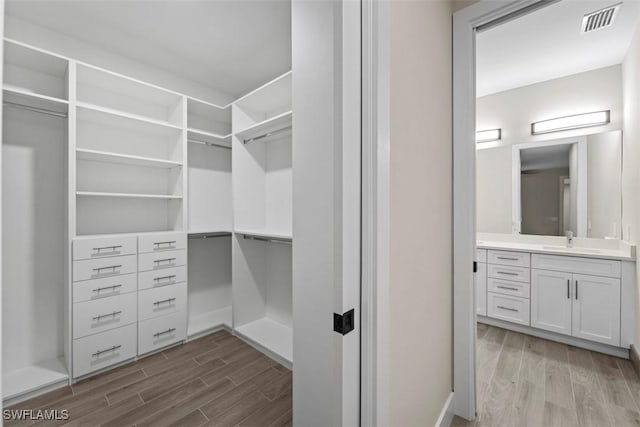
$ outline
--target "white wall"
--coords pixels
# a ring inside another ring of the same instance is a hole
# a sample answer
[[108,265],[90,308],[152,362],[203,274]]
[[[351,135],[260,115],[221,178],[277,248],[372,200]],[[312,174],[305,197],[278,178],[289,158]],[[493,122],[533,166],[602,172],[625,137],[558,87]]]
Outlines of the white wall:
[[389,425],[410,427],[434,425],[452,389],[452,202],[451,60],[452,3],[445,1],[393,1],[391,5],[391,87],[390,240],[390,390]]
[[476,216],[477,220],[477,232],[512,233],[512,151],[510,146],[503,146],[484,150],[477,150],[476,154],[477,170],[476,184],[477,194]]
[[621,130],[597,135],[591,135],[587,137],[587,163],[588,182],[587,186],[588,194],[588,237],[594,237],[601,238],[605,236],[621,239],[621,218],[622,212],[621,193],[615,189],[621,189],[621,174],[614,172],[622,169],[622,156]]

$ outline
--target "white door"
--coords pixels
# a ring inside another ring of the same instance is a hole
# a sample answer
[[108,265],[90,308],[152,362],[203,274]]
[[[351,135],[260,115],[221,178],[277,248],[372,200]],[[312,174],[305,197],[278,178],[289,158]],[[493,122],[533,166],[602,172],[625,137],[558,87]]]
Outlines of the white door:
[[478,315],[487,316],[487,264],[483,263],[477,263],[477,271],[474,275],[475,288],[476,296],[476,310]]
[[531,326],[537,328],[568,335],[571,335],[572,331],[571,327],[572,323],[572,274],[570,273],[531,269]]
[[620,279],[574,274],[573,279],[573,336],[603,343],[616,346],[620,346]]

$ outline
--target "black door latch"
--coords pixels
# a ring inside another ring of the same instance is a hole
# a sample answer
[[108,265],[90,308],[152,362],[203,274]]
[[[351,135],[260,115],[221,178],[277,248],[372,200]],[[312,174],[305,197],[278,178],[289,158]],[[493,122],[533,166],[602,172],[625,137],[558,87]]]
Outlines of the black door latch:
[[342,314],[334,313],[334,331],[344,335],[355,329],[354,308]]

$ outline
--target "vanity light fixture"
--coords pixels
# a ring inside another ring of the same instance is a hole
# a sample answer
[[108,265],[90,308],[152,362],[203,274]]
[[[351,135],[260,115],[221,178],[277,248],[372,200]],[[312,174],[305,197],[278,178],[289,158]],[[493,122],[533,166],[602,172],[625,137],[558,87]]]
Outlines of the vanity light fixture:
[[479,131],[476,132],[476,143],[483,143],[488,142],[497,141],[501,139],[501,130],[500,128],[494,129]]
[[610,123],[610,110],[605,110],[562,117],[535,122],[531,123],[531,134],[535,135],[553,132],[563,131],[588,127],[602,125]]

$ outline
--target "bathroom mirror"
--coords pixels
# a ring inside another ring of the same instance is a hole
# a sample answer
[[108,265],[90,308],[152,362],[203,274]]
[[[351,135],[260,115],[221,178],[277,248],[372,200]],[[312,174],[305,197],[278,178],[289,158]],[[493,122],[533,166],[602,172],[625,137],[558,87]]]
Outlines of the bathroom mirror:
[[622,137],[621,130],[602,133],[500,146],[477,150],[477,227],[479,232],[502,233],[515,233],[535,235],[565,235],[569,230],[577,237],[604,238],[621,238],[621,203]]

